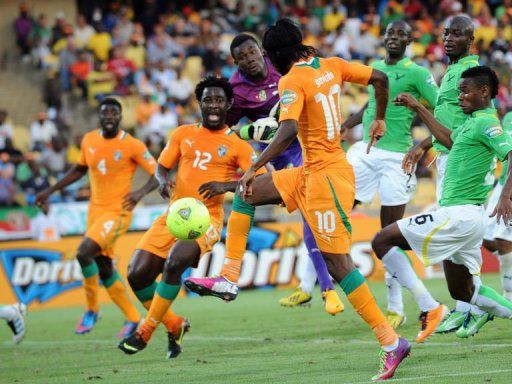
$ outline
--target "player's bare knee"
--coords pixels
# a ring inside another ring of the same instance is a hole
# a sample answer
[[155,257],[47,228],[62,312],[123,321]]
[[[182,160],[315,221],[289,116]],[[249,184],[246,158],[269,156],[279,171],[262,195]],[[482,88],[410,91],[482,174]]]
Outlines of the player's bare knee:
[[375,253],[377,257],[377,258],[382,259],[387,252],[392,248],[387,240],[386,234],[384,230],[380,230],[374,237],[372,240],[371,244],[372,248]]
[[496,251],[501,255],[503,255],[512,252],[512,242],[511,242],[507,240],[496,238],[494,242],[495,243]]

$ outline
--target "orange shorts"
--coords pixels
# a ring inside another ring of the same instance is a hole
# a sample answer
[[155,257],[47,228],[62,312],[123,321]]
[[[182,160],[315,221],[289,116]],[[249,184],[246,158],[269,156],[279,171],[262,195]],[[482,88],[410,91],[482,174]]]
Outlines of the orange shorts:
[[103,255],[111,257],[113,256],[113,247],[118,237],[128,231],[132,218],[132,212],[122,210],[110,211],[106,211],[97,207],[91,208],[90,206],[87,218],[87,230],[84,236],[96,242],[101,248]]
[[355,187],[355,180],[353,170],[349,168],[328,169],[305,175],[303,166],[299,167],[272,172],[272,179],[288,211],[292,212],[298,208],[309,225],[314,235],[318,248],[323,252],[338,254],[349,253],[351,241],[351,233],[350,214],[354,203]]
[[[166,225],[166,213],[157,218],[139,241],[136,247],[136,249],[144,250],[165,259],[167,258],[170,250],[177,240],[170,232]],[[222,228],[222,219],[217,218],[212,216],[210,226],[205,235],[202,236],[195,240],[200,247],[202,255],[211,250],[212,246],[218,241],[220,240]]]

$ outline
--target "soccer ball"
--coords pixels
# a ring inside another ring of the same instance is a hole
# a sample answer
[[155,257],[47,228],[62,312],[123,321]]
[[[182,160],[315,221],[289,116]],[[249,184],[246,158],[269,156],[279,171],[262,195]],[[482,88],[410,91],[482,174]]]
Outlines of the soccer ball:
[[169,207],[166,220],[167,227],[173,236],[182,240],[193,240],[205,234],[210,225],[210,216],[207,207],[200,201],[194,198],[188,197],[190,198],[182,198],[175,201]]

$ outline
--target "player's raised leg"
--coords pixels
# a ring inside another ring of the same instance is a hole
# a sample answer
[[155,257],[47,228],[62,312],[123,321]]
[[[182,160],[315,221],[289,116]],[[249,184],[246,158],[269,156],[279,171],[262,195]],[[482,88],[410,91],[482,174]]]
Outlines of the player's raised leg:
[[201,253],[201,246],[195,241],[180,241],[176,242],[172,249],[170,254],[165,263],[162,275],[162,279],[158,284],[147,315],[143,323],[135,333],[121,341],[119,348],[128,354],[133,354],[138,352],[145,348],[153,333],[168,311],[172,303],[176,298],[181,288],[181,276],[186,269],[197,264]]
[[[132,256],[128,269],[128,281],[136,296],[145,308],[149,311],[157,288],[157,278],[163,270],[165,262],[165,258],[160,257],[148,251],[141,249],[136,249]],[[169,308],[162,318],[162,322],[166,328],[168,333],[168,349],[167,358],[176,358],[181,352],[181,344],[184,334],[190,329],[190,325],[187,319],[177,315]]]

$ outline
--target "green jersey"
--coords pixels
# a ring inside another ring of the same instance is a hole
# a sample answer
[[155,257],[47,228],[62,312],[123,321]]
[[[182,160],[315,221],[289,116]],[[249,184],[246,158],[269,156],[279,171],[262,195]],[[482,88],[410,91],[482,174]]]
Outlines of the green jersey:
[[[416,64],[408,58],[404,58],[393,65],[387,65],[384,60],[373,62],[370,66],[387,74],[389,82],[389,99],[387,107],[385,120],[387,129],[386,134],[377,142],[376,147],[395,152],[400,152],[405,153],[412,147],[413,141],[411,134],[411,124],[415,113],[404,107],[396,106],[391,102],[399,93],[408,93],[413,95],[417,99],[423,97],[433,108],[436,104],[439,90],[433,77],[427,69]],[[369,142],[369,132],[371,124],[374,119],[376,111],[376,105],[375,94],[373,86],[369,86],[369,99],[368,106],[363,115],[363,142]]]
[[470,115],[463,125],[452,132],[453,145],[448,156],[442,192],[441,206],[450,206],[468,204],[484,204],[488,194],[493,185],[494,178],[492,174],[494,168],[496,155],[502,161],[512,149],[512,138],[502,129],[495,108],[491,107],[486,109],[477,111]]
[[[502,126],[504,130],[507,134],[512,136],[512,111],[507,113],[504,117],[502,121]],[[508,161],[503,161],[502,166],[502,170],[499,182],[502,186],[504,184],[507,177],[508,167]]]
[[[440,91],[438,99],[434,111],[435,118],[443,125],[452,131],[460,127],[466,120],[468,116],[464,114],[458,103],[459,89],[459,81],[462,73],[468,69],[479,65],[477,54],[461,58],[457,63],[449,65],[441,82]],[[448,153],[448,149],[439,143],[435,137],[433,137],[433,148],[439,152]]]

